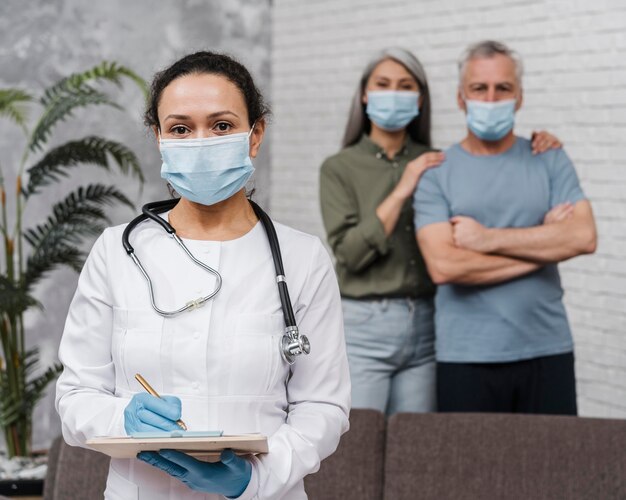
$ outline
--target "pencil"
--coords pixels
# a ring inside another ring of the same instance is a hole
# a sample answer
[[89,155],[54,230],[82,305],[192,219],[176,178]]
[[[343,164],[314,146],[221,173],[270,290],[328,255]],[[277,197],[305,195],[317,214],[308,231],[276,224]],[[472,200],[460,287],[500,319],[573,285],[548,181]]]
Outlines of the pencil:
[[[135,376],[135,378],[148,393],[158,398],[162,398],[160,396],[150,385],[138,372]],[[184,423],[181,419],[177,419],[176,423],[180,428],[186,431],[188,426]]]

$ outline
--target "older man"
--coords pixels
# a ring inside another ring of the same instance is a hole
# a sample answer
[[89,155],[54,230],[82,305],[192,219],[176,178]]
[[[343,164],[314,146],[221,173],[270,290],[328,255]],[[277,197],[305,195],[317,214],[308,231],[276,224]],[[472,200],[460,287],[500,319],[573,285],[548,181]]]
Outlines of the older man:
[[562,148],[534,155],[529,140],[513,135],[514,118],[522,103],[522,66],[518,56],[501,42],[485,41],[471,46],[459,63],[458,105],[467,115],[467,136],[445,152],[446,160],[439,168],[427,171],[420,182],[414,201],[417,238],[431,276],[439,286],[436,298],[436,338],[439,411],[488,411],[565,414],[577,414],[572,337],[562,300],[562,291],[557,263],[581,254],[592,253],[596,247],[596,230],[591,208],[582,191],[572,163]]

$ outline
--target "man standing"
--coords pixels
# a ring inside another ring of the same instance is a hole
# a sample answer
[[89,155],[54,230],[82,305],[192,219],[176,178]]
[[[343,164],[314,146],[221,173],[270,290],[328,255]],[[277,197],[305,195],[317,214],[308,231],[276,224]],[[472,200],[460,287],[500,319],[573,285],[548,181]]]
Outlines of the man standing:
[[445,152],[446,161],[438,168],[430,170],[423,175],[414,198],[417,238],[431,276],[439,286],[436,298],[436,340],[439,411],[493,411],[576,415],[577,411],[572,338],[562,300],[562,291],[557,263],[581,254],[594,253],[596,246],[596,231],[590,203],[585,199],[572,163],[562,149],[533,154],[529,141],[513,135],[514,114],[522,105],[522,66],[518,56],[501,42],[485,41],[471,46],[459,63],[458,105],[466,114],[468,131],[466,138]]

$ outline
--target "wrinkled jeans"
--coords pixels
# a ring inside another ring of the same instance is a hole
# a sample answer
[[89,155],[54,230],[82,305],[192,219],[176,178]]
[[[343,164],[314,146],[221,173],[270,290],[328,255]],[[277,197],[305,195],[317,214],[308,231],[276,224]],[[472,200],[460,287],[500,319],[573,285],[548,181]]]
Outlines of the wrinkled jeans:
[[352,407],[376,409],[389,415],[399,412],[430,412],[436,410],[436,369],[434,351],[434,308],[433,299],[403,299],[357,300],[342,298],[346,340],[352,387]]

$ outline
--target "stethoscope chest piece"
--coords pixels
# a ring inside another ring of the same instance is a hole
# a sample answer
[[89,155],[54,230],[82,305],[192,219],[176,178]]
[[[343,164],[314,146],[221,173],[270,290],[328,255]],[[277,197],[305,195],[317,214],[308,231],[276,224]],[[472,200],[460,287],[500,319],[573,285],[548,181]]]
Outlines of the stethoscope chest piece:
[[297,327],[293,326],[294,327],[287,327],[286,331],[281,340],[281,354],[284,360],[290,365],[294,363],[297,356],[303,354],[310,354],[310,344],[306,335],[300,335]]

